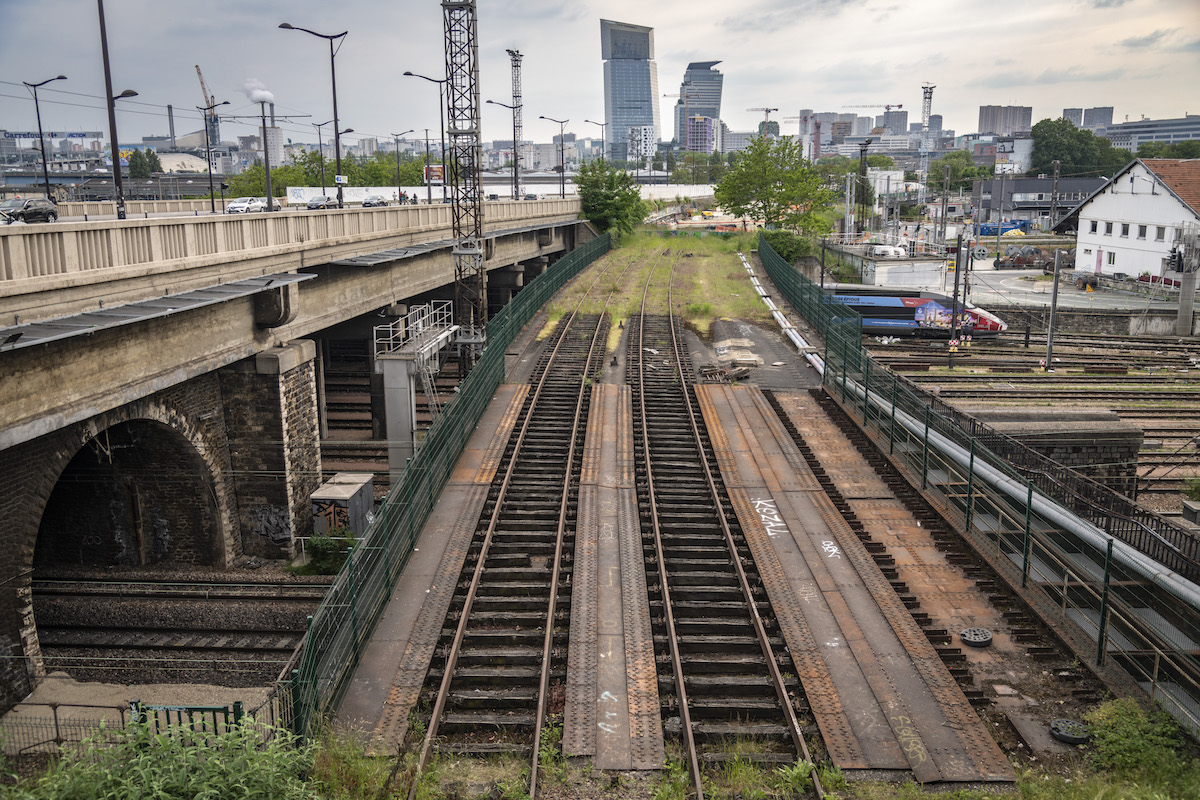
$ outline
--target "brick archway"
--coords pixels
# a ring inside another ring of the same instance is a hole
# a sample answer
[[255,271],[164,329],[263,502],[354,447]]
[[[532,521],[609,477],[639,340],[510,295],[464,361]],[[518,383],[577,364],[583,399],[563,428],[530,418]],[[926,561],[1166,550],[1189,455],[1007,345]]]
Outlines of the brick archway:
[[214,493],[210,491],[211,475],[198,450],[180,432],[157,420],[136,419],[114,424],[87,441],[71,458],[60,475],[42,513],[34,553],[34,570],[58,566],[217,566],[222,562],[220,528]]

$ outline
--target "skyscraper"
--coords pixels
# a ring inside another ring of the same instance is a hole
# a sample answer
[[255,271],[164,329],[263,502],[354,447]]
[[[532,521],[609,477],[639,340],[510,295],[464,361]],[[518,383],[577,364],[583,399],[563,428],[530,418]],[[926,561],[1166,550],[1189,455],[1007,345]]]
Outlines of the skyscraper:
[[[697,116],[719,119],[722,94],[723,74],[712,68],[721,61],[691,62],[686,69],[679,93],[681,95],[674,109],[674,138],[679,145],[684,145],[686,138],[683,124],[685,112],[689,118]],[[686,103],[683,95],[687,95]]]
[[1083,108],[1065,108],[1062,114],[1062,118],[1072,123],[1074,126],[1078,128],[1083,126]]
[[659,94],[652,28],[601,19],[601,44],[604,63],[604,85],[606,133],[612,159],[625,160],[628,156],[628,133],[630,128],[637,126],[653,126],[656,132],[661,132],[658,98]]
[[979,106],[979,114],[978,133],[984,134],[1011,135],[1020,132],[1030,132],[1032,125],[1032,107],[1018,106]]
[[1096,107],[1085,109],[1083,113],[1082,127],[1090,129],[1106,128],[1112,125],[1113,113],[1113,107]]

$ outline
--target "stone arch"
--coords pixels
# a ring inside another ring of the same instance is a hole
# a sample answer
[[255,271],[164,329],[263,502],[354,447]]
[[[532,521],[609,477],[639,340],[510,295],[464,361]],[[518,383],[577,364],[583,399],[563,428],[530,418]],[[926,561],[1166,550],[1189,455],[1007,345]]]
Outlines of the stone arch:
[[65,465],[43,509],[34,552],[34,569],[60,565],[116,566],[208,566],[221,564],[222,547],[216,497],[210,489],[211,474],[198,450],[185,436],[167,424],[152,419],[131,419],[108,426],[84,443]]

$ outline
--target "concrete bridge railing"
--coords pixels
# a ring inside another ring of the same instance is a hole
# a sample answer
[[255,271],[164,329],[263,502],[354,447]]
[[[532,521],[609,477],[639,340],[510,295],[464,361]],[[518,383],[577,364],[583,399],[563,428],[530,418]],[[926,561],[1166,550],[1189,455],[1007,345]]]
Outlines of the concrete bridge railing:
[[[126,201],[126,213],[131,217],[148,213],[197,212],[205,213],[211,210],[212,205],[208,199],[177,199],[173,200]],[[60,217],[102,216],[116,214],[116,204],[112,201],[67,201],[58,203]],[[222,203],[218,200],[218,209]]]
[[[361,208],[299,213],[138,219],[43,224],[0,227],[0,326],[34,321],[94,307],[97,297],[108,302],[127,302],[169,292],[176,292],[337,259],[450,237],[453,210],[449,204]],[[492,231],[577,219],[581,207],[577,198],[528,201],[497,201],[485,203],[485,230]]]

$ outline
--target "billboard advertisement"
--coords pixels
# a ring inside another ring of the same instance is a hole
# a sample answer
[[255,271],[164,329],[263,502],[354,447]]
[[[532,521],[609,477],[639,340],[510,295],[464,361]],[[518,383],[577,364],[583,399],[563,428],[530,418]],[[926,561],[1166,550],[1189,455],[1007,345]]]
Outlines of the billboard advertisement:
[[442,164],[430,164],[425,166],[425,180],[427,185],[440,185],[444,183],[444,172]]

